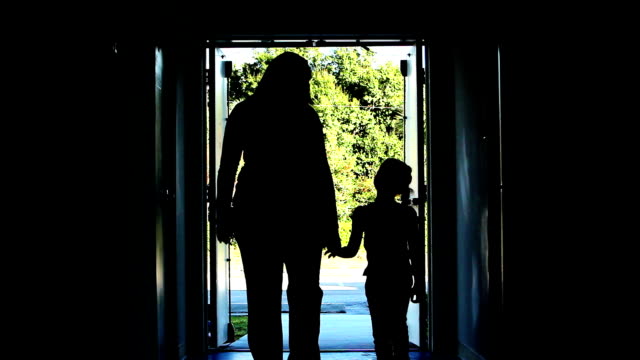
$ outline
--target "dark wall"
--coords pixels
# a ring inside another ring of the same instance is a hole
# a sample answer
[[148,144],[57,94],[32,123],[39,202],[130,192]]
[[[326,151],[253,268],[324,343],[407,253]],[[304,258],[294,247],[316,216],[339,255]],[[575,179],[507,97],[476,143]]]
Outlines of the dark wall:
[[[457,251],[458,276],[457,280],[458,328],[460,352],[468,357],[467,353],[490,359],[491,320],[490,307],[490,268],[489,264],[490,236],[499,236],[499,233],[491,233],[489,227],[489,218],[497,218],[501,216],[499,208],[489,209],[490,186],[489,165],[490,158],[489,143],[499,141],[498,133],[489,134],[489,127],[498,123],[498,111],[497,44],[489,44],[465,45],[454,49],[455,125],[456,131]],[[500,286],[499,280],[491,285]]]
[[617,51],[628,48],[612,39],[600,42],[587,37],[579,39],[544,38],[524,41],[506,41],[500,45],[501,63],[503,154],[504,251],[504,301],[505,343],[514,353],[525,348],[530,356],[545,357],[552,348],[556,357],[599,357],[599,351],[614,351],[618,346],[607,346],[605,340],[612,327],[599,325],[600,319],[621,318],[602,314],[622,305],[605,303],[607,298],[617,302],[620,298],[603,288],[622,273],[617,271],[613,276],[603,274],[612,263],[625,263],[617,257],[610,257],[611,264],[604,260],[612,249],[621,254],[619,247],[610,245],[609,240],[617,244],[622,238],[610,231],[619,227],[605,223],[607,216],[618,218],[621,208],[600,203],[598,199],[627,198],[614,196],[609,190],[626,188],[621,184],[604,185],[603,178],[618,182],[623,178],[609,172],[610,166],[622,158],[622,151],[604,155],[612,145],[626,143],[619,135],[636,133],[620,131],[618,120],[629,117],[616,114],[625,102],[620,95],[622,87],[609,81],[617,71],[626,72],[625,56]]
[[[203,74],[204,54],[200,43],[196,41],[169,41],[150,43],[124,41],[117,43],[117,58],[120,64],[116,93],[122,94],[124,100],[117,118],[125,135],[126,157],[127,171],[123,173],[128,194],[130,226],[123,235],[129,242],[120,245],[120,253],[130,261],[125,282],[130,285],[128,294],[131,300],[125,307],[129,315],[127,328],[131,331],[129,351],[120,355],[133,358],[174,359],[183,358],[187,353],[200,354],[205,350],[204,323],[204,233],[205,229],[204,196],[204,111]],[[118,172],[119,165],[114,163],[111,169]]]
[[[71,148],[65,157],[56,159],[58,164],[71,163],[74,167],[69,173],[58,168],[56,177],[70,179],[73,186],[65,195],[65,202],[58,203],[73,210],[70,214],[59,209],[60,223],[65,225],[64,243],[77,239],[56,261],[73,269],[66,279],[57,278],[56,282],[70,281],[72,290],[58,295],[73,308],[70,313],[77,322],[49,322],[47,333],[59,333],[63,324],[71,330],[58,344],[65,354],[93,354],[98,358],[141,359],[163,359],[159,339],[166,340],[162,308],[164,301],[157,279],[162,278],[163,235],[159,196],[161,181],[156,132],[160,129],[156,96],[156,58],[155,43],[142,41],[122,41],[114,48],[115,41],[76,41],[68,40],[50,54],[59,66],[50,68],[56,74],[55,85],[48,90],[56,98],[64,111],[49,113],[50,118],[72,130],[64,134],[56,133],[56,142]],[[62,309],[51,307],[49,311],[64,313]]]
[[427,108],[429,119],[428,125],[429,143],[428,161],[429,169],[429,233],[430,317],[431,349],[435,354],[449,356],[457,353],[457,312],[456,305],[457,289],[455,285],[457,279],[456,246],[457,231],[456,220],[456,191],[455,176],[456,170],[454,79],[453,55],[448,43],[429,41],[426,59],[428,68],[429,83]]
[[165,106],[163,110],[167,117],[165,142],[169,147],[170,160],[175,171],[166,177],[171,177],[171,188],[174,193],[175,218],[174,229],[175,238],[172,250],[166,254],[173,263],[173,304],[175,320],[175,355],[180,359],[188,353],[196,354],[205,350],[204,304],[206,301],[204,287],[204,275],[206,267],[205,248],[205,166],[204,85],[204,49],[198,41],[185,42],[168,42],[161,44],[167,59],[165,69],[169,79],[165,87],[169,89],[169,94],[163,100]]
[[[123,259],[126,271],[122,282],[127,284],[126,321],[126,344],[121,355],[130,358],[166,358],[161,347],[167,339],[164,312],[165,303],[163,282],[157,282],[164,277],[164,242],[163,215],[161,208],[163,180],[162,173],[161,143],[158,135],[161,130],[161,108],[155,95],[162,97],[162,91],[156,87],[164,74],[156,71],[156,49],[153,43],[139,42],[118,42],[115,51],[117,66],[114,92],[118,99],[112,122],[116,129],[111,147],[125,147],[126,159],[122,164],[114,161],[105,166],[105,172],[111,172],[122,179],[122,187],[127,190],[126,202],[112,210],[122,209],[126,217],[127,225],[119,236],[127,242],[120,243],[113,261],[113,266],[121,266]],[[105,287],[105,292],[111,291]]]
[[[120,42],[116,54],[109,44],[97,58],[94,69],[105,69],[104,86],[98,93],[100,99],[90,103],[97,125],[90,128],[101,132],[90,146],[101,149],[97,154],[103,179],[99,184],[99,189],[106,189],[100,203],[110,210],[97,212],[93,220],[104,233],[90,240],[99,242],[102,254],[87,270],[101,268],[101,283],[96,294],[105,301],[96,301],[97,314],[104,310],[103,322],[115,330],[104,335],[121,359],[155,359],[180,353],[181,346],[200,348],[199,343],[192,344],[188,341],[202,334],[189,334],[200,321],[194,313],[204,314],[204,309],[197,309],[204,294],[188,293],[190,289],[200,289],[204,281],[193,276],[203,271],[194,271],[190,264],[202,267],[201,243],[185,245],[199,236],[191,230],[203,225],[189,223],[203,214],[191,217],[187,213],[201,210],[202,188],[189,188],[190,179],[203,178],[203,173],[192,163],[204,164],[186,138],[203,141],[194,129],[201,128],[201,119],[187,112],[203,103],[186,105],[187,98],[202,101],[201,94],[188,94],[190,85],[180,90],[178,78],[197,78],[197,74],[183,72],[201,65],[170,55],[163,64],[190,64],[172,74],[176,87],[171,97],[177,100],[171,106],[159,109],[156,97],[156,44],[141,42]],[[491,151],[483,142],[485,121],[491,118],[492,98],[486,98],[485,86],[492,79],[490,55],[476,51],[457,53],[449,45],[440,43],[427,54],[433,96],[428,107],[432,120],[430,133],[441,135],[432,139],[430,203],[434,208],[431,221],[433,228],[431,250],[436,257],[430,266],[435,277],[430,290],[439,295],[431,303],[433,314],[434,351],[444,354],[458,353],[459,341],[479,355],[491,354],[485,335],[493,331],[486,318],[491,310],[487,307],[487,263],[490,253],[491,233],[487,228],[492,213],[486,211],[491,201],[490,180],[492,164],[484,162]],[[185,183],[185,193],[175,193],[178,205],[170,215],[161,213],[165,185]],[[170,138],[159,142],[159,135],[165,131],[156,115],[169,109],[179,116],[166,119],[175,131]],[[163,214],[172,222],[180,240],[172,242],[164,238]],[[174,158],[163,160],[158,151],[164,146],[178,146]],[[168,162],[177,168],[170,179],[164,179],[161,170]],[[172,286],[174,294],[164,299],[162,286]],[[170,277],[159,264],[173,266]],[[166,300],[174,312],[162,310]]]
[[431,41],[428,54],[429,74],[430,162],[431,250],[433,351],[438,354],[456,354],[463,359],[497,359],[503,345],[500,333],[500,317],[502,309],[501,249],[502,241],[500,224],[501,212],[499,174],[499,137],[498,48],[496,42],[480,42],[461,44]]
[[539,39],[535,41],[505,41],[500,45],[502,111],[504,238],[504,346],[514,354],[525,351],[531,356],[545,356],[552,347],[556,356],[573,357],[583,346],[586,339],[597,341],[593,336],[595,316],[584,304],[589,301],[594,283],[590,274],[597,251],[589,239],[594,228],[590,224],[600,220],[585,214],[599,208],[591,203],[593,197],[585,196],[581,186],[596,184],[590,180],[593,173],[580,168],[585,162],[590,162],[599,136],[586,136],[584,132],[605,130],[608,126],[595,126],[589,121],[599,108],[600,94],[605,95],[593,80],[592,71],[606,71],[610,65],[603,62],[594,63],[595,45],[563,40]]

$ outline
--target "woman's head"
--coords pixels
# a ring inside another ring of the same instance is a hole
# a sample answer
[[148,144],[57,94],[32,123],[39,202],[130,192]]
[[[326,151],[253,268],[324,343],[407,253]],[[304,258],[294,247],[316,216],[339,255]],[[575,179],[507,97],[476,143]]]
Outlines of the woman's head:
[[408,192],[412,177],[412,168],[405,163],[395,158],[389,158],[384,160],[374,178],[374,185],[378,192],[382,192],[389,193],[394,195],[401,194]]
[[309,82],[311,78],[311,69],[306,59],[296,53],[290,52],[284,52],[273,59],[268,66],[256,89],[256,94],[263,96],[269,96],[286,97],[292,100],[298,99],[307,102],[311,101],[310,95]]

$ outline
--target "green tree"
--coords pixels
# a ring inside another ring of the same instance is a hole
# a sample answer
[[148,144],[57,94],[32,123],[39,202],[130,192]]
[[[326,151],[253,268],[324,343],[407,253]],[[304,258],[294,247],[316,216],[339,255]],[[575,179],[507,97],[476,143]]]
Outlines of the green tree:
[[373,200],[375,196],[373,177],[379,165],[387,157],[403,158],[403,79],[398,67],[388,63],[378,67],[373,67],[374,53],[361,48],[339,48],[330,53],[325,53],[316,48],[270,48],[254,52],[255,61],[233,69],[230,86],[230,97],[231,107],[254,92],[261,77],[271,60],[284,51],[296,52],[307,59],[313,70],[311,85],[314,106],[320,117],[324,127],[326,148],[334,179],[342,240],[348,241],[351,220],[349,216],[355,207]]

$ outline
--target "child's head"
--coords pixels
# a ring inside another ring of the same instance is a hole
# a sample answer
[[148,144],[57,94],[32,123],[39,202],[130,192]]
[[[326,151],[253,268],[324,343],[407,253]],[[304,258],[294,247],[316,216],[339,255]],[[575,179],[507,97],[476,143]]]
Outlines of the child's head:
[[379,169],[374,179],[374,186],[379,193],[382,192],[388,193],[396,195],[405,193],[409,191],[409,186],[412,179],[412,169],[406,163],[394,158],[389,158],[384,160]]

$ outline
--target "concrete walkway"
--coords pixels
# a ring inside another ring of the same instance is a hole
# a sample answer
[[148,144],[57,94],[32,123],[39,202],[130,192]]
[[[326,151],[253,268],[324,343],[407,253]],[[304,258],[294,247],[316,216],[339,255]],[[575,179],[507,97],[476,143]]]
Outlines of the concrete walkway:
[[[321,360],[376,360],[377,358],[374,352],[321,352]],[[220,352],[218,353],[210,354],[201,360],[253,360],[253,358],[249,352]],[[434,356],[428,352],[410,352],[410,360],[460,360],[457,358],[443,358]],[[282,359],[287,359],[289,353],[284,353]],[[201,359],[193,359],[197,360]]]
[[[373,350],[373,342],[370,315],[325,314],[321,314],[321,327],[319,343],[322,351],[326,350],[335,351],[339,350],[364,351],[369,351]],[[228,346],[224,350],[235,351],[248,351],[248,339],[246,335]],[[282,314],[284,350],[288,350],[288,314]]]

